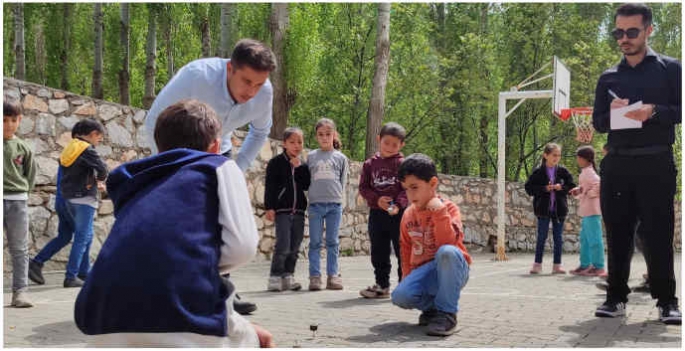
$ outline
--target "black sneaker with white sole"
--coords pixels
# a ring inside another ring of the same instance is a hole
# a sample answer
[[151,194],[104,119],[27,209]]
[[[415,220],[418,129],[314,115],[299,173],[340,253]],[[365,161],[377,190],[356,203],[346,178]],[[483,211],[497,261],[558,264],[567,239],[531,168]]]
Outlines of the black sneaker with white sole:
[[678,308],[677,304],[668,304],[670,305],[662,306],[658,307],[659,313],[659,321],[660,321],[666,324],[681,325],[681,313]]
[[457,320],[456,313],[450,313],[441,311],[437,311],[435,315],[431,319],[428,325],[428,329],[426,334],[432,336],[447,336],[451,335],[456,332]]
[[625,303],[621,302],[611,302],[607,301],[597,308],[595,312],[595,317],[605,317],[612,318],[621,316],[625,316],[626,312],[625,311],[626,307]]

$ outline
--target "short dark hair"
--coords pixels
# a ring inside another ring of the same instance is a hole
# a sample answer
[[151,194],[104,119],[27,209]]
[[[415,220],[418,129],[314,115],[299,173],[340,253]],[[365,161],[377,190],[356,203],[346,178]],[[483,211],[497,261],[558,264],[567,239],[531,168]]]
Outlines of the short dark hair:
[[231,56],[231,65],[237,70],[247,65],[254,70],[263,72],[266,71],[271,72],[276,69],[276,59],[274,54],[271,49],[261,42],[253,39],[242,39],[236,43]]
[[104,134],[104,128],[102,124],[98,121],[92,118],[84,118],[76,123],[73,127],[71,133],[73,138],[80,136],[86,136],[95,131],[101,134]]
[[289,127],[285,129],[283,133],[283,139],[281,140],[285,141],[295,134],[299,134],[302,136],[304,135],[302,130],[300,128],[296,127]]
[[393,122],[389,122],[382,126],[379,134],[381,139],[385,135],[392,136],[397,138],[402,142],[406,139],[406,131],[404,127],[397,123]]
[[652,11],[650,7],[643,3],[627,3],[618,7],[615,12],[614,21],[615,23],[617,16],[629,16],[642,15],[642,21],[645,28],[652,24]]
[[424,154],[418,153],[414,153],[405,158],[398,169],[398,176],[400,181],[403,182],[407,176],[411,175],[427,182],[433,178],[438,176],[436,166],[431,158]]
[[168,107],[161,112],[156,122],[154,132],[154,137],[159,153],[177,148],[186,148],[201,151],[207,151],[212,142],[217,138],[221,130],[221,124],[212,108],[199,100],[187,99],[178,102]]
[[4,108],[3,107],[4,112],[3,116],[16,117],[22,115],[22,108],[18,100],[14,99],[10,99],[6,95],[3,102]]

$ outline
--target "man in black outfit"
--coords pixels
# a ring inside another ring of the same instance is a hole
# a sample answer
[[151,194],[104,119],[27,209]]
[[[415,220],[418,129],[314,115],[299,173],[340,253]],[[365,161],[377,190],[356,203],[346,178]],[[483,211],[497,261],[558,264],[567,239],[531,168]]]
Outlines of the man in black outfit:
[[[676,284],[674,272],[673,244],[674,232],[674,200],[677,173],[672,148],[675,138],[675,125],[681,122],[681,64],[675,59],[658,54],[647,46],[647,39],[653,30],[651,9],[643,4],[632,3],[619,6],[615,15],[615,28],[612,32],[624,56],[620,63],[602,74],[597,84],[593,115],[593,126],[599,133],[608,133],[608,153],[601,163],[601,206],[608,240],[608,285],[606,301],[594,312],[597,317],[613,317],[625,315],[625,306],[630,289],[627,284],[630,272],[630,264],[634,248],[634,234],[638,235],[643,243],[652,297],[656,299],[660,321],[669,324],[681,324],[681,317],[675,292]],[[610,111],[639,101],[643,103],[640,109],[626,113],[625,117],[642,122],[642,128],[611,130]]]

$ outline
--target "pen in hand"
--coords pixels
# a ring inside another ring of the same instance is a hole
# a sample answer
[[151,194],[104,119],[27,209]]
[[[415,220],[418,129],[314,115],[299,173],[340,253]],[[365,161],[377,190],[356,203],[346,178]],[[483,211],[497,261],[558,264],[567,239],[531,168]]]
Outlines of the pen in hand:
[[615,94],[617,93],[615,93],[610,89],[608,89],[608,93],[615,99],[620,99],[618,100],[622,99]]

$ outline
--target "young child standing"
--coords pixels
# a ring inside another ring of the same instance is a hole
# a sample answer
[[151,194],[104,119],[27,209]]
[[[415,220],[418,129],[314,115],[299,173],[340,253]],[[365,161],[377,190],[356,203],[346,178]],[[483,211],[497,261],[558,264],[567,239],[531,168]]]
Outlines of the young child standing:
[[565,167],[559,164],[561,156],[561,147],[554,143],[549,143],[544,148],[541,163],[532,173],[525,184],[525,191],[533,197],[534,212],[538,219],[537,237],[535,257],[535,261],[529,273],[536,274],[541,273],[544,248],[548,234],[550,221],[552,223],[553,239],[554,243],[553,254],[553,274],[563,274],[567,272],[562,268],[561,259],[563,240],[562,236],[564,220],[568,212],[567,197],[568,192],[576,186],[570,173]]
[[403,279],[392,293],[392,303],[404,309],[420,309],[422,313],[419,318],[419,325],[428,325],[427,335],[444,336],[453,334],[456,330],[460,293],[468,280],[471,258],[463,243],[463,229],[458,206],[448,200],[437,195],[438,179],[435,164],[428,156],[421,154],[412,154],[403,161],[399,168],[398,175],[408,199],[411,204],[405,211],[401,221],[401,232],[400,247]]
[[604,277],[608,275],[604,267],[604,248],[602,234],[601,212],[600,201],[600,177],[596,174],[595,157],[595,153],[592,146],[582,146],[576,152],[576,159],[581,171],[578,179],[579,187],[573,188],[570,192],[575,198],[579,199],[578,210],[578,215],[582,218],[581,222],[580,243],[580,266],[570,272],[571,274],[589,276],[597,276]]
[[303,133],[301,129],[293,127],[285,128],[283,136],[283,153],[272,158],[267,165],[266,174],[264,201],[267,219],[275,222],[276,239],[267,290],[271,291],[294,290],[301,290],[301,285],[295,281],[294,276],[295,267],[304,233],[305,213],[307,206],[307,199],[304,192],[308,190],[310,183],[310,172],[307,164],[301,161],[300,156],[303,149]]
[[9,101],[5,98],[3,104],[3,152],[4,156],[3,167],[3,225],[12,259],[12,293],[11,306],[22,308],[33,306],[28,295],[28,269],[29,265],[28,246],[29,227],[28,208],[28,193],[33,189],[36,171],[36,166],[31,148],[24,141],[15,135],[22,118],[22,110],[18,101]]
[[104,181],[109,173],[106,165],[99,156],[95,148],[103,139],[104,129],[100,123],[93,119],[87,118],[76,123],[72,129],[72,139],[63,151],[60,157],[58,175],[58,195],[55,202],[55,209],[59,217],[58,236],[51,240],[29,263],[29,278],[37,284],[45,284],[42,274],[43,264],[65,246],[74,238],[66,269],[65,279],[63,284],[64,288],[81,287],[86,279],[90,268],[89,254],[93,235],[93,225],[94,215],[98,205],[98,189],[104,190]]
[[370,209],[368,223],[368,231],[370,239],[371,259],[375,277],[375,284],[360,291],[360,295],[367,298],[389,298],[391,263],[391,244],[398,261],[398,281],[402,278],[399,237],[402,215],[407,205],[407,199],[398,177],[398,170],[403,158],[400,151],[404,144],[406,132],[402,126],[393,122],[384,125],[377,136],[380,151],[364,162],[359,180],[359,193],[367,202]]
[[327,278],[326,289],[337,290],[343,289],[342,279],[339,273],[338,261],[339,249],[339,228],[342,215],[342,203],[344,191],[348,175],[348,158],[334,147],[334,142],[336,131],[334,122],[327,118],[321,118],[315,126],[316,138],[320,148],[310,152],[308,156],[308,164],[311,175],[311,183],[308,194],[310,203],[309,208],[310,241],[309,246],[309,273],[310,277],[309,290],[315,291],[323,289],[320,268],[320,252],[322,244],[324,224],[326,229],[327,267]]
[[271,334],[260,327],[254,326],[232,309],[233,303],[227,303],[235,294],[231,282],[223,280],[221,276],[248,262],[255,255],[259,237],[255,224],[244,175],[234,161],[219,154],[221,125],[214,111],[207,105],[196,100],[183,100],[164,109],[157,120],[154,135],[159,154],[124,164],[113,171],[107,181],[107,188],[114,205],[115,221],[84,286],[77,297],[74,316],[76,324],[83,333],[96,336],[89,346],[148,347],[251,347],[271,345]]

